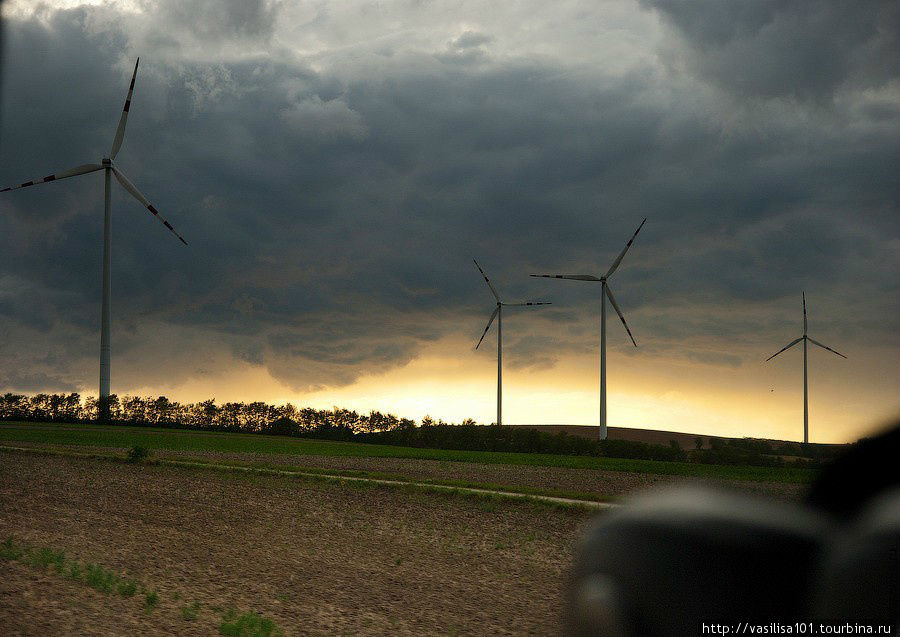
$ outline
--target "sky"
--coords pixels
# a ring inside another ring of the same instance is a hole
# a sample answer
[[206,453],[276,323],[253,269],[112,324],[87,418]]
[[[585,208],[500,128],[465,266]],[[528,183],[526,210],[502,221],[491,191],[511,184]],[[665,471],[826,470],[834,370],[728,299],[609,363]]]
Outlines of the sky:
[[[188,242],[185,247],[114,182],[112,192],[112,392],[168,397],[174,400],[250,400],[392,412],[399,416],[490,423],[496,418],[496,324],[474,350],[495,303],[471,259],[478,259],[505,301],[550,301],[554,305],[504,311],[504,423],[596,425],[598,420],[599,283],[529,278],[529,273],[603,274],[644,217],[647,221],[610,283],[639,347],[635,348],[610,309],[607,353],[608,425],[802,440],[802,353],[799,345],[765,364],[765,359],[802,333],[801,290],[807,293],[810,336],[848,356],[810,347],[810,440],[842,443],[876,431],[900,413],[898,276],[900,272],[900,4],[893,1],[574,0],[561,2],[176,0],[90,1],[4,1],[0,114],[0,185],[16,184],[108,155],[135,60],[141,58],[119,166]],[[0,194],[0,392],[97,392],[103,211],[102,174],[92,174]]]

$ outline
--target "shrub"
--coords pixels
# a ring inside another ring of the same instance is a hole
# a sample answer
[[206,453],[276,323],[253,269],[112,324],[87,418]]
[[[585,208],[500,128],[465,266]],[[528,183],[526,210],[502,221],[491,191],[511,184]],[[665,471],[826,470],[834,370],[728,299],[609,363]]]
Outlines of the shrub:
[[158,593],[155,590],[145,593],[145,609],[148,611],[153,610],[158,605],[159,599]]
[[198,615],[200,606],[199,602],[195,602],[189,606],[185,606],[181,608],[182,617],[187,621],[192,621],[196,619]]
[[123,596],[130,597],[134,595],[137,591],[137,584],[133,581],[130,580],[126,581],[119,581],[116,588],[118,593]]
[[281,417],[269,424],[264,431],[268,434],[274,435],[297,436],[300,432],[298,424],[289,418],[285,417]]
[[81,565],[79,562],[70,562],[68,571],[66,574],[68,578],[78,581],[82,581],[83,577]]
[[37,567],[42,568],[52,564],[58,572],[62,573],[65,562],[65,556],[63,551],[55,551],[51,548],[43,547],[33,551],[28,552],[26,560],[30,564]]
[[181,616],[187,621],[191,622],[197,619],[197,615],[200,611],[200,602],[195,602],[189,606],[181,606]]
[[219,628],[220,634],[230,637],[282,637],[283,633],[272,620],[264,617],[252,611],[237,616],[236,612],[232,609],[225,614]]
[[0,559],[12,561],[17,560],[22,556],[22,549],[15,545],[12,537],[9,537],[0,544]]
[[134,446],[128,451],[127,456],[127,462],[137,463],[142,461],[148,458],[150,454],[150,450],[142,446]]
[[93,588],[107,593],[112,592],[115,585],[118,579],[116,575],[112,572],[99,565],[93,563],[89,563],[85,565],[84,578],[84,582]]

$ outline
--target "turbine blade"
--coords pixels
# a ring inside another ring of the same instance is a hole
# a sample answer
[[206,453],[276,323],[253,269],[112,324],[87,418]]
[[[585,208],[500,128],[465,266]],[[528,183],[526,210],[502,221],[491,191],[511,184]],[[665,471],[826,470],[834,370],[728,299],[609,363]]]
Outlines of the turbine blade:
[[477,262],[474,258],[473,261],[478,269],[481,273],[484,279],[491,291],[497,301],[500,302],[500,297],[482,268]]
[[123,110],[115,135],[110,154],[111,160],[115,158],[123,142],[126,124],[134,87],[137,69],[139,62],[139,57],[135,65]]
[[99,164],[86,164],[66,170],[37,179],[9,187],[3,188],[0,192],[4,192],[21,188],[32,186],[41,183],[53,181],[101,170],[103,166]]
[[606,286],[606,294],[624,326],[635,347],[637,347],[636,342],[628,326],[622,313],[613,296],[610,288],[608,284]]
[[799,337],[768,358],[767,358],[765,362],[769,361],[784,351],[788,349],[802,340],[803,340],[803,337]]
[[803,332],[806,336],[808,327],[807,320],[807,313],[805,299],[805,292],[802,292],[803,306]]
[[553,303],[549,302],[538,302],[528,301],[530,302],[512,303],[502,303],[503,306],[532,306],[549,305]]
[[847,357],[840,353],[821,343],[820,343],[809,337],[807,337],[810,342],[831,352],[846,359]]
[[500,310],[499,304],[491,315],[486,327],[479,340],[475,348],[477,350],[484,338],[493,321],[496,317]]
[[607,278],[613,274],[618,267],[626,253],[628,251],[637,235],[647,219],[645,217],[633,235],[626,244],[624,248],[613,263],[603,278]]
[[566,279],[570,280],[593,281],[599,281],[602,280],[592,275],[560,275],[538,274],[531,274],[530,277],[543,278],[547,278]]
[[121,185],[143,205],[181,241],[186,245],[188,244],[183,237],[175,231],[171,224],[162,217],[155,208],[126,177],[118,168],[113,167],[113,172]]

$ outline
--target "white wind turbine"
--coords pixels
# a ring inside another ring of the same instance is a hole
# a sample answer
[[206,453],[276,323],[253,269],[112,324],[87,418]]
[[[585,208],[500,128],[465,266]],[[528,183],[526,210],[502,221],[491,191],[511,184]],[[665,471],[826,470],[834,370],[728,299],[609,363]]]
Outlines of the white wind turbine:
[[510,303],[502,302],[496,290],[483,270],[477,262],[473,259],[477,268],[481,273],[486,283],[496,300],[496,306],[475,348],[477,350],[484,338],[494,319],[498,318],[498,344],[497,363],[498,367],[497,378],[497,424],[502,426],[502,308],[505,306],[531,306],[548,305],[552,303],[548,302],[532,302]]
[[600,439],[604,441],[607,437],[606,407],[606,298],[608,298],[623,324],[635,347],[638,347],[621,311],[616,302],[609,286],[607,280],[616,270],[645,222],[646,217],[639,226],[624,248],[604,275],[599,278],[592,275],[529,275],[535,277],[565,279],[583,281],[601,282],[601,335],[600,358]]
[[110,198],[110,177],[113,173],[121,185],[144,206],[180,240],[186,245],[188,244],[160,214],[113,162],[121,148],[132,97],[139,60],[136,63],[124,106],[116,131],[109,155],[102,158],[99,164],[85,164],[37,179],[2,189],[0,192],[8,191],[102,170],[104,171],[104,229],[101,334],[99,397],[100,420],[108,420],[109,414],[110,379],[110,227],[111,221]]
[[808,326],[805,299],[805,292],[802,292],[803,312],[803,332],[802,336],[796,339],[774,354],[765,360],[767,362],[796,344],[803,341],[803,388],[804,410],[804,443],[808,443],[808,385],[807,362],[807,341],[846,359],[847,357],[825,345],[816,341],[807,335],[807,330]]

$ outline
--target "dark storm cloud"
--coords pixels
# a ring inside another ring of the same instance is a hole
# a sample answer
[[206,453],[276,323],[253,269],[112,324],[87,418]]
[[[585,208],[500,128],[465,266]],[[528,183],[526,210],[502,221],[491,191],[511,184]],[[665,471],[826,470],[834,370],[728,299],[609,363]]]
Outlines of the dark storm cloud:
[[14,389],[19,392],[38,393],[68,393],[78,391],[79,385],[71,383],[54,376],[38,372],[34,373],[16,374],[16,373],[0,375],[0,386]]
[[883,85],[900,74],[896,61],[900,56],[900,40],[897,26],[900,22],[900,5],[892,0],[863,0],[859,2],[823,2],[816,0],[772,0],[736,1],[703,0],[692,2],[678,2],[670,0],[643,0],[643,4],[656,8],[680,33],[687,47],[688,65],[705,77],[740,96],[817,98],[829,97],[842,87],[857,89]]
[[[561,356],[595,347],[599,285],[528,279],[529,272],[603,273],[644,215],[650,219],[611,285],[645,351],[731,367],[740,362],[701,345],[684,352],[683,342],[721,341],[783,325],[733,316],[743,302],[793,308],[800,289],[818,291],[821,307],[844,308],[818,319],[825,330],[841,325],[860,342],[889,337],[895,324],[897,187],[892,167],[900,163],[895,99],[858,95],[831,106],[778,101],[743,106],[708,88],[737,58],[732,43],[749,41],[799,12],[768,4],[734,15],[712,6],[694,21],[684,8],[659,7],[696,51],[685,59],[704,80],[643,64],[616,75],[571,73],[564,60],[495,53],[503,37],[470,29],[428,51],[377,44],[324,66],[291,54],[195,56],[171,53],[205,39],[218,51],[275,40],[280,4],[235,3],[211,20],[190,21],[213,10],[201,1],[144,17],[142,63],[119,165],[191,244],[186,248],[113,183],[113,355],[158,363],[172,381],[224,364],[209,351],[266,368],[274,377],[297,390],[347,381],[412,361],[423,344],[452,333],[478,339],[493,302],[470,259],[479,258],[505,300],[545,299],[557,304],[541,312],[517,313],[509,346],[510,365],[547,367]],[[109,19],[107,8],[80,8],[7,23],[0,177],[12,183],[99,158],[108,151],[135,55],[128,48],[135,18]],[[92,175],[3,194],[0,203],[0,323],[11,335],[0,355],[22,368],[22,380],[52,370],[30,367],[26,338],[40,337],[43,348],[69,353],[55,361],[61,378],[94,377],[102,223],[102,176]],[[795,93],[820,96],[836,87],[882,86],[890,74],[865,68],[859,57],[890,45],[883,16],[836,19],[827,7],[803,46],[816,47],[827,27],[845,29],[848,35],[827,40],[855,60]],[[790,94],[782,76],[755,79],[748,87],[761,96]],[[10,376],[7,387],[28,384]]]

